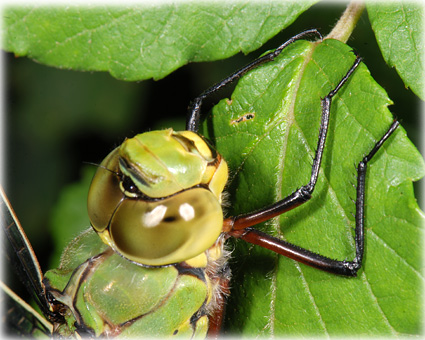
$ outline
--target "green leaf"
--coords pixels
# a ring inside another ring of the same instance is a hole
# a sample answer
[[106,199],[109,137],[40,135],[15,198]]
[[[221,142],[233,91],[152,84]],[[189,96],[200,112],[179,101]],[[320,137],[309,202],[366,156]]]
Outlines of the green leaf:
[[[404,129],[400,127],[370,162],[366,184],[366,247],[364,265],[356,278],[341,277],[314,269],[255,246],[236,240],[232,254],[233,277],[226,317],[227,334],[268,337],[286,335],[302,336],[319,335],[394,335],[417,334],[421,331],[422,315],[421,288],[423,284],[421,242],[424,217],[418,208],[411,183],[425,175],[423,158],[407,138]],[[253,71],[240,80],[230,100],[222,100],[214,109],[204,128],[215,141],[218,150],[229,163],[231,177],[228,189],[231,199],[228,215],[246,213],[278,201],[309,181],[312,161],[317,143],[321,112],[320,101],[343,77],[356,58],[349,47],[333,39],[319,43],[300,41],[292,44],[276,60]],[[354,256],[353,235],[355,204],[356,165],[388,128],[393,119],[387,107],[391,102],[384,91],[371,77],[366,65],[361,65],[333,100],[329,132],[317,186],[309,202],[258,227],[273,235],[331,258],[351,260]]]
[[422,5],[418,3],[395,2],[391,3],[381,3],[367,3],[367,9],[369,18],[383,56],[388,65],[395,68],[407,87],[411,88],[412,91],[423,100],[425,99],[424,92],[424,46],[423,35],[424,37],[423,22],[424,11]]
[[4,27],[3,40],[4,48],[20,56],[27,56],[42,63],[56,67],[90,71],[108,71],[116,78],[126,80],[158,79],[164,77],[181,66],[189,62],[208,61],[227,58],[241,51],[247,53],[256,49],[269,39],[293,22],[300,14],[311,6],[315,1],[289,2],[279,2],[271,1],[258,3],[235,1],[221,3],[216,1],[211,4],[192,2],[156,5],[152,3],[128,7],[33,7],[8,7],[4,13]]

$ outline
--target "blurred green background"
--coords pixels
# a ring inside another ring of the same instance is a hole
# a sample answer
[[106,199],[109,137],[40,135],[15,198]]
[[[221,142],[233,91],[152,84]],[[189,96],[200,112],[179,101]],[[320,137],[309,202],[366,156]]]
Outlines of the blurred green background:
[[[12,204],[28,235],[42,264],[44,272],[47,268],[47,258],[53,246],[50,235],[51,211],[65,186],[80,179],[83,167],[95,170],[87,162],[99,163],[110,151],[128,137],[144,131],[172,126],[176,129],[183,129],[187,106],[190,101],[215,82],[220,80],[269,49],[276,47],[293,35],[310,28],[318,28],[324,35],[328,34],[345,8],[345,3],[328,5],[317,4],[304,13],[289,27],[258,50],[246,56],[238,55],[226,60],[207,63],[189,64],[160,81],[149,80],[137,83],[129,83],[117,80],[105,73],[87,73],[55,69],[38,64],[26,58],[16,58],[10,54],[5,54],[5,98],[6,102],[5,127],[6,158],[3,166],[7,191]],[[415,145],[420,146],[420,119],[422,102],[406,88],[394,69],[389,69],[383,60],[378,48],[365,11],[348,43],[362,56],[373,76],[389,94],[395,104],[390,109],[401,121]],[[209,105],[230,94],[229,88],[211,101]],[[89,227],[88,218],[81,228]],[[355,163],[359,160],[353,160],[353,174]],[[417,193],[420,187],[416,183]]]

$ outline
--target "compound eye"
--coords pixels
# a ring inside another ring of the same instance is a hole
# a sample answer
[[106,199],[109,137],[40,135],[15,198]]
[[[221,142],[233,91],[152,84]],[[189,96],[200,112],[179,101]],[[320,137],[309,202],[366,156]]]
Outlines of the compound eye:
[[154,202],[138,200],[125,200],[118,208],[111,221],[109,229],[110,244],[125,257],[140,264],[155,266],[166,265],[181,262],[197,256],[213,245],[222,231],[223,217],[221,206],[216,198],[209,190],[201,188],[194,188],[168,198]]
[[88,199],[88,212],[90,220],[92,226],[97,232],[101,232],[107,228],[116,208],[122,201],[126,197],[120,188],[120,182],[117,175],[118,167],[118,149],[115,149],[106,157],[97,170],[94,176],[89,190]]
[[137,197],[141,194],[139,190],[131,178],[127,176],[123,176],[123,178],[120,183],[120,187],[123,193],[128,197],[133,197],[131,198]]

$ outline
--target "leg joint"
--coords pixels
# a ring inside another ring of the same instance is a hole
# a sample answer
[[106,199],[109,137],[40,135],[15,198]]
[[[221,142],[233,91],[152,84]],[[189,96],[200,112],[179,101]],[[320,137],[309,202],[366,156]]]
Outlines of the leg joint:
[[310,183],[306,185],[301,187],[298,191],[300,195],[301,196],[303,197],[305,201],[309,200],[311,197],[315,187],[312,183]]

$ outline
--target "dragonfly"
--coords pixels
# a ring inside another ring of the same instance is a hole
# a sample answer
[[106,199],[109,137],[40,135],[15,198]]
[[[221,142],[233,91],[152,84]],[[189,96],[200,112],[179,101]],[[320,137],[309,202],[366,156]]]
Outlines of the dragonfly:
[[[2,190],[2,226],[11,249],[9,257],[23,283],[34,299],[43,316],[22,300],[2,283],[3,290],[11,302],[10,321],[23,334],[75,337],[87,337],[180,336],[190,338],[218,336],[223,320],[231,275],[228,263],[229,253],[225,242],[232,237],[259,246],[312,267],[335,274],[353,278],[361,268],[365,249],[364,229],[365,181],[368,163],[400,124],[395,120],[357,165],[355,232],[355,256],[353,260],[335,260],[300,247],[256,229],[255,226],[300,206],[311,199],[318,179],[328,133],[332,100],[346,84],[363,60],[355,54],[351,66],[333,89],[321,99],[321,122],[309,181],[279,201],[254,211],[228,217],[223,212],[224,192],[229,175],[227,162],[199,132],[202,115],[201,108],[206,98],[261,65],[272,62],[287,47],[297,41],[311,35],[324,39],[317,30],[311,29],[294,36],[274,50],[265,54],[206,90],[190,104],[185,131],[163,130],[146,132],[127,139],[98,165],[90,187],[88,198],[88,210],[91,227],[73,240],[64,250],[60,266],[43,274],[34,251],[6,196]],[[253,118],[247,115],[242,121]]]

